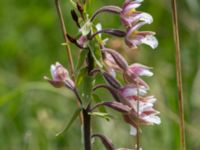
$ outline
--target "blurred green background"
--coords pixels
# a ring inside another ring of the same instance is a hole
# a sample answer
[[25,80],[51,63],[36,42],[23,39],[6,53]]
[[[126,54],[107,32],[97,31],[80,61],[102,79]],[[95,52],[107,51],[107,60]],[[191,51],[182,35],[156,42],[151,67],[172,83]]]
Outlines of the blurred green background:
[[[64,47],[60,45],[63,41],[60,27],[56,13],[54,4],[54,0],[1,0],[0,3],[0,150],[78,150],[82,149],[80,124],[78,119],[74,122],[69,131],[65,132],[59,136],[55,136],[65,125],[69,120],[76,108],[76,103],[73,95],[70,91],[63,89],[55,89],[43,80],[44,75],[50,76],[49,69],[50,64],[59,61],[67,67],[67,61]],[[158,126],[151,126],[143,127],[142,140],[142,146],[144,150],[176,150],[180,149],[179,138],[176,79],[175,70],[175,53],[173,39],[171,16],[171,4],[169,0],[146,0],[139,9],[150,13],[154,18],[154,24],[145,26],[144,29],[149,30],[156,31],[159,42],[159,46],[155,51],[146,46],[141,46],[139,50],[129,50],[120,39],[115,38],[108,42],[110,47],[118,49],[128,59],[130,63],[139,62],[154,68],[155,76],[147,80],[151,87],[151,93],[155,95],[158,99],[156,107],[161,113],[162,124]],[[185,104],[186,133],[187,147],[188,150],[200,150],[200,99],[200,50],[200,1],[196,0],[183,0],[178,2],[178,8],[180,31],[180,36],[183,70],[183,84]],[[120,115],[108,110],[116,117],[109,122],[99,118],[93,118],[93,131],[103,133],[113,140],[115,147],[133,147],[134,143],[134,139],[129,134],[129,126],[123,122]],[[94,21],[102,23],[103,28],[113,27],[122,28],[118,16],[111,14],[101,15]],[[62,0],[62,6],[68,30],[70,34],[76,34],[78,29],[73,22],[70,16],[70,11],[72,8],[68,0]],[[91,0],[91,12],[100,7],[106,4],[115,4],[120,6],[124,0]],[[94,150],[104,150],[102,145],[97,139],[94,143]],[[77,62],[79,50],[72,45],[74,61]],[[105,93],[106,96],[110,94]]]

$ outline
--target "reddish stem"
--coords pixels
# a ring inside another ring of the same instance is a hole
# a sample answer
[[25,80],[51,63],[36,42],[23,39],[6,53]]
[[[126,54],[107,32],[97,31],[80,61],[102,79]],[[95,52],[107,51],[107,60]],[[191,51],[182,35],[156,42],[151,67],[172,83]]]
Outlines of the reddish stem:
[[173,26],[174,40],[176,48],[176,76],[177,80],[178,94],[179,101],[178,102],[179,106],[179,110],[180,128],[180,138],[181,150],[185,150],[186,149],[185,142],[185,133],[184,116],[184,112],[183,97],[182,80],[181,62],[181,55],[180,48],[179,35],[178,20],[177,11],[176,0],[172,0],[172,8],[173,16],[172,14],[173,20]]

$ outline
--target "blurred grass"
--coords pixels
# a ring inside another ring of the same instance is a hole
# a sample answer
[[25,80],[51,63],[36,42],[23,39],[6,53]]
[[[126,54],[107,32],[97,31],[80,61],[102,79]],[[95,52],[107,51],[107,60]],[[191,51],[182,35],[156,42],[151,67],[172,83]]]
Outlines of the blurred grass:
[[[32,1],[20,0],[16,1],[12,0],[1,0],[0,3],[0,91],[0,149],[5,150],[77,150],[82,149],[81,140],[81,132],[78,118],[67,133],[57,137],[55,136],[65,125],[70,118],[76,107],[76,103],[72,94],[64,89],[60,90],[50,87],[43,79],[43,75],[49,75],[49,65],[58,60],[67,66],[67,60],[65,55],[65,51],[61,44],[63,42],[56,14],[53,0],[49,1],[31,0]],[[129,59],[130,64],[136,61],[154,67],[155,76],[147,81],[152,88],[151,91],[158,99],[157,107],[161,112],[162,125],[158,126],[149,126],[143,128],[142,139],[142,146],[144,150],[158,150],[162,147],[163,150],[170,150],[179,149],[179,138],[177,100],[177,95],[175,71],[174,50],[172,34],[171,12],[170,1],[158,1],[150,0],[144,2],[140,9],[145,11],[151,13],[154,18],[154,24],[145,27],[144,29],[156,31],[159,42],[159,47],[154,51],[145,46],[140,47],[139,51],[128,50],[120,40],[116,39],[110,41],[110,46],[118,49]],[[199,99],[200,95],[199,87],[200,83],[200,56],[199,52],[200,46],[200,2],[197,0],[183,0],[178,2],[181,47],[182,53],[183,75],[183,84],[185,104],[187,149],[192,150],[200,150],[200,142],[199,138],[200,134],[200,103]],[[93,119],[94,131],[102,132],[113,139],[114,144],[119,147],[133,145],[133,138],[128,135],[129,131],[129,127],[123,123],[120,115],[116,115],[114,120],[110,122],[97,118]],[[100,16],[96,19],[96,23],[101,21],[104,28],[113,27],[121,27],[119,23],[119,18],[114,15],[109,14]],[[63,1],[63,6],[68,31],[72,34],[76,34],[77,30],[70,16],[71,5],[67,1]],[[100,7],[106,4],[113,4],[120,5],[124,0],[91,0],[91,12]],[[94,150],[103,150],[102,145],[97,139],[94,144]],[[74,59],[77,55],[78,49],[72,46]],[[112,110],[108,110],[113,114]]]

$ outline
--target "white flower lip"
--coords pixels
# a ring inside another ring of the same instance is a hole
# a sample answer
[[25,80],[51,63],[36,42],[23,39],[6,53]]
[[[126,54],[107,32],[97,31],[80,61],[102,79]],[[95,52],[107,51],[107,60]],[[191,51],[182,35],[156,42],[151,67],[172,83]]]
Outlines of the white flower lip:
[[148,122],[152,124],[158,124],[158,126],[161,122],[160,117],[153,115],[149,115],[142,118],[143,119]]
[[157,48],[158,46],[158,42],[156,38],[154,37],[156,36],[151,35],[147,35],[145,38],[141,39],[141,42],[144,44],[148,45],[153,49]]
[[150,24],[153,22],[153,17],[149,14],[144,12],[140,14],[139,15],[140,20],[139,18],[140,21],[144,21],[145,23]]

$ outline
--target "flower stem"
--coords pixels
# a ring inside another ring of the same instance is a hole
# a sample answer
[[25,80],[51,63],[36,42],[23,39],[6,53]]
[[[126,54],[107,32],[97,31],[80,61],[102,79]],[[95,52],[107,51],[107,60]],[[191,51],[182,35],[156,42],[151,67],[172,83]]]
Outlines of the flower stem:
[[139,125],[140,127],[139,115],[139,111],[140,107],[139,109],[140,103],[139,89],[139,85],[137,82],[137,98],[138,96],[137,103],[137,124],[136,122],[137,126],[136,130],[137,128],[136,142],[137,146],[136,149],[139,150],[140,148],[140,129]]
[[74,66],[72,57],[71,50],[69,44],[69,42],[67,36],[67,32],[65,27],[65,23],[63,17],[60,4],[60,0],[55,0],[56,7],[58,16],[59,16],[59,20],[61,25],[62,32],[63,34],[64,40],[66,44],[65,47],[66,45],[66,51],[70,66],[70,74],[73,80],[75,79],[74,72]]
[[[69,44],[69,42],[67,36],[67,32],[65,27],[65,23],[63,17],[61,8],[60,4],[60,0],[55,0],[55,3],[57,12],[61,26],[62,31],[65,43],[66,43],[66,49],[67,57],[69,62],[70,68],[70,74],[73,81],[75,81],[75,74],[73,61],[71,51]],[[78,108],[79,107],[81,107],[81,102],[79,98],[77,101]],[[82,124],[83,120],[82,114],[79,115],[79,116],[81,124]],[[76,93],[77,95],[77,90]]]
[[85,150],[91,150],[91,134],[90,129],[91,121],[91,117],[88,113],[90,109],[90,105],[86,108],[88,109],[83,109],[83,121],[84,135],[84,146]]
[[174,40],[176,48],[176,75],[177,79],[178,93],[179,100],[178,102],[179,108],[180,130],[180,138],[181,150],[185,150],[186,149],[185,142],[185,136],[184,113],[183,97],[182,82],[181,59],[180,44],[179,39],[179,35],[178,20],[177,11],[176,0],[172,0],[172,9],[173,15],[172,13],[173,21],[173,26]]

